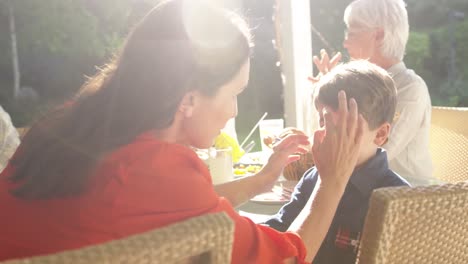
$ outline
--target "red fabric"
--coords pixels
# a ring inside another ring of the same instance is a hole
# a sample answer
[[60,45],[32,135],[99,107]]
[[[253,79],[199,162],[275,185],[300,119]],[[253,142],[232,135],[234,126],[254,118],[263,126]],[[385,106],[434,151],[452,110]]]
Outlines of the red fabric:
[[97,166],[87,192],[80,196],[72,199],[61,199],[38,201],[27,201],[14,198],[9,192],[13,187],[5,178],[11,173],[12,168],[8,167],[0,177],[0,244],[0,260],[46,254],[103,242],[150,230],[192,217],[209,213],[225,211],[235,222],[235,238],[231,263],[282,263],[283,259],[293,256],[303,260],[305,256],[305,248],[299,237],[292,233],[281,233],[267,227],[254,224],[251,220],[238,215],[227,200],[217,195],[213,188],[207,168],[192,150],[184,146],[161,142],[148,135],[143,135],[134,142],[112,153]]

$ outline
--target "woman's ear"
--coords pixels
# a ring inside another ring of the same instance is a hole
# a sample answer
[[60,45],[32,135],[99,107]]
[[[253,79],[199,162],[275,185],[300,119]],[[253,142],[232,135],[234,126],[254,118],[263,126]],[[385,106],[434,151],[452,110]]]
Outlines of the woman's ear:
[[374,139],[374,143],[379,146],[382,146],[387,143],[389,134],[390,134],[391,125],[387,122],[385,122],[385,123],[378,127],[376,135]]
[[182,99],[182,100],[179,106],[178,112],[180,112],[183,116],[184,117],[188,118],[192,116],[193,112],[195,107],[197,94],[193,91],[186,93]]

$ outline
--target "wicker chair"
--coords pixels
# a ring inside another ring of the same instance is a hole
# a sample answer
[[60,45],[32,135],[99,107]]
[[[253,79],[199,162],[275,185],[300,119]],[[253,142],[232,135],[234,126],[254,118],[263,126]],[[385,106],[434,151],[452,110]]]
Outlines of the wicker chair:
[[444,263],[457,264],[468,264],[468,182],[461,182],[456,184],[436,185],[412,188],[404,187],[377,189],[372,195],[359,249],[357,263],[364,264]]
[[442,107],[432,107],[432,115],[430,137],[430,149],[434,167],[434,177],[444,182],[454,183],[468,180],[468,108]]
[[2,262],[2,264],[88,264],[116,264],[120,263],[124,264],[189,263],[212,263],[221,264],[230,263],[234,230],[234,223],[224,212],[197,217],[149,232],[102,244],[45,256]]

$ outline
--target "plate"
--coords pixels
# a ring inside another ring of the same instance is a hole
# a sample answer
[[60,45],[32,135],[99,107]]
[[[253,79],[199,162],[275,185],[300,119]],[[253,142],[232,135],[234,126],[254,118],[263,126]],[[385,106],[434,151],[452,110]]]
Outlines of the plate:
[[266,164],[271,153],[265,152],[250,152],[252,153],[248,153],[241,157],[241,158],[239,161],[239,163],[251,164]]
[[271,205],[284,204],[289,202],[290,198],[295,186],[299,182],[295,181],[279,181],[274,186],[271,191],[257,195],[250,200],[252,202]]
[[274,192],[268,192],[256,196],[249,201],[251,201],[256,203],[272,205],[280,204],[284,204],[289,201],[289,198],[282,196]]

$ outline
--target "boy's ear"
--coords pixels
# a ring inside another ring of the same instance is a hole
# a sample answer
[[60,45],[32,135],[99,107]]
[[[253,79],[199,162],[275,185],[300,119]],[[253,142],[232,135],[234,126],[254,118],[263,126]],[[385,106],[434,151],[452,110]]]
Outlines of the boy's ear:
[[385,123],[378,127],[376,135],[374,139],[374,143],[379,146],[383,146],[388,140],[388,137],[390,133],[391,125],[387,122],[385,122]]

